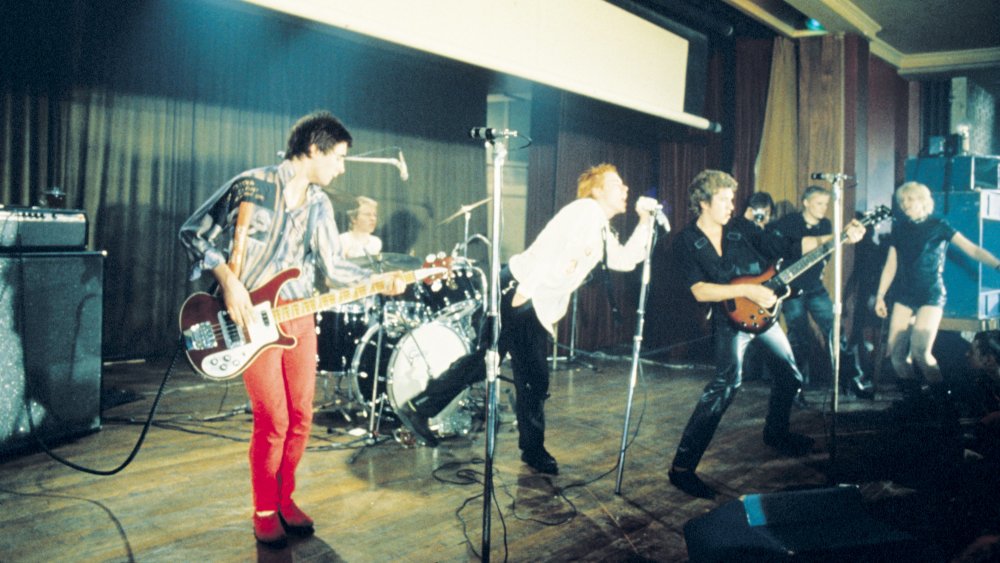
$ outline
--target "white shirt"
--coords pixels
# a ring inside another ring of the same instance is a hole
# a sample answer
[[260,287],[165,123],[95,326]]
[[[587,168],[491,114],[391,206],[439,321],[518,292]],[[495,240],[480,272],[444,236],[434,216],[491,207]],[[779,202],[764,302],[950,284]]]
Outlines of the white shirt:
[[549,332],[554,334],[554,325],[565,315],[572,292],[578,288],[593,268],[601,261],[605,235],[607,240],[607,262],[610,270],[629,271],[645,258],[652,221],[637,226],[626,244],[622,246],[612,231],[603,209],[593,198],[580,198],[566,205],[551,219],[535,240],[525,251],[512,257],[509,262],[510,271],[518,282],[517,292],[532,300],[535,313],[540,322]]
[[345,258],[354,258],[363,257],[367,255],[376,255],[380,253],[382,248],[382,242],[377,236],[371,235],[357,235],[352,231],[348,231],[340,234],[340,243]]

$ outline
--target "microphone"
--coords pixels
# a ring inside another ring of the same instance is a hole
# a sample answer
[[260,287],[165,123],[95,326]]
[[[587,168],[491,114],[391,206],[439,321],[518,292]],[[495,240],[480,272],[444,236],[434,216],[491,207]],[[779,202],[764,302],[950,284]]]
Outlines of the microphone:
[[474,127],[469,130],[469,135],[472,139],[492,141],[498,138],[514,137],[518,137],[518,132],[513,130],[482,127]]
[[838,180],[853,179],[853,177],[845,174],[837,173],[827,173],[815,172],[810,175],[810,179],[817,180],[821,180],[826,181],[832,183]]
[[397,166],[399,170],[401,180],[405,182],[409,179],[408,168],[406,162],[404,158],[403,152],[400,150],[398,154],[398,164]]
[[650,213],[656,223],[668,233],[671,231],[669,220],[663,211],[663,205],[657,202],[652,197],[646,196],[641,196],[637,203],[637,209]]
[[659,204],[652,210],[653,217],[656,223],[668,234],[671,230],[669,220],[665,214],[663,210],[663,205]]

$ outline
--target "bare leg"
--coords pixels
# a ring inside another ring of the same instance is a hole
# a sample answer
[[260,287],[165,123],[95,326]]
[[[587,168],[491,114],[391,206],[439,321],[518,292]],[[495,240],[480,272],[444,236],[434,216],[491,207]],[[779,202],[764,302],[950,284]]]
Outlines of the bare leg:
[[895,302],[890,317],[888,338],[887,340],[891,362],[895,373],[899,378],[913,380],[916,376],[912,366],[908,360],[910,345],[910,326],[913,316],[913,311],[909,307]]
[[914,365],[919,368],[929,384],[940,383],[942,379],[940,368],[932,353],[934,343],[943,315],[943,308],[935,306],[921,306],[917,311],[914,325],[911,332],[910,343],[910,354]]

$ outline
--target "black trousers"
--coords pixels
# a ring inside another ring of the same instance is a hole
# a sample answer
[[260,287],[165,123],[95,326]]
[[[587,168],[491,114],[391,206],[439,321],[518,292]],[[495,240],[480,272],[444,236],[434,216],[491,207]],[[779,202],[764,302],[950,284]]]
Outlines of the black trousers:
[[[508,269],[504,268],[501,273],[501,288],[505,291],[501,298],[500,314],[501,326],[498,349],[501,360],[510,353],[516,396],[515,409],[519,432],[519,447],[526,452],[543,448],[545,427],[544,402],[548,396],[549,372],[546,358],[549,334],[536,317],[531,301],[517,308],[510,306],[517,286]],[[427,388],[410,401],[419,416],[430,418],[436,415],[452,401],[467,386],[486,379],[485,356],[491,340],[488,326],[486,335],[475,351],[454,361],[444,373],[429,381]]]
[[795,396],[802,384],[802,377],[796,365],[787,337],[778,323],[759,335],[736,331],[723,318],[715,320],[715,349],[716,371],[714,377],[706,386],[684,430],[673,461],[675,467],[694,470],[708,447],[725,412],[733,400],[741,384],[744,354],[750,342],[756,338],[773,353],[772,363],[769,367],[772,375],[772,388],[765,423],[765,432],[780,434],[788,432],[791,407]]

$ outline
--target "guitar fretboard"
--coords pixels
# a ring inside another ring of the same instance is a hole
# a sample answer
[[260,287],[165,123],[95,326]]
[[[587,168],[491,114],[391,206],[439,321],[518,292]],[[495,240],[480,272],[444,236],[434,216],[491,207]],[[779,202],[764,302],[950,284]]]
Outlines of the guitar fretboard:
[[[833,252],[836,240],[831,239],[803,256],[797,261],[773,278],[785,286],[789,285],[792,281],[819,262],[827,255]],[[876,210],[866,215],[860,219],[860,223],[866,228],[888,217],[891,212],[886,206],[879,206]],[[842,242],[847,239],[847,233],[841,233],[840,238]]]
[[[390,288],[393,282],[393,278],[387,278],[366,284],[343,289],[277,306],[272,311],[274,319],[279,323],[323,311],[341,304],[359,300],[384,291]],[[417,271],[402,272],[401,276],[406,284],[413,284],[417,278]]]

